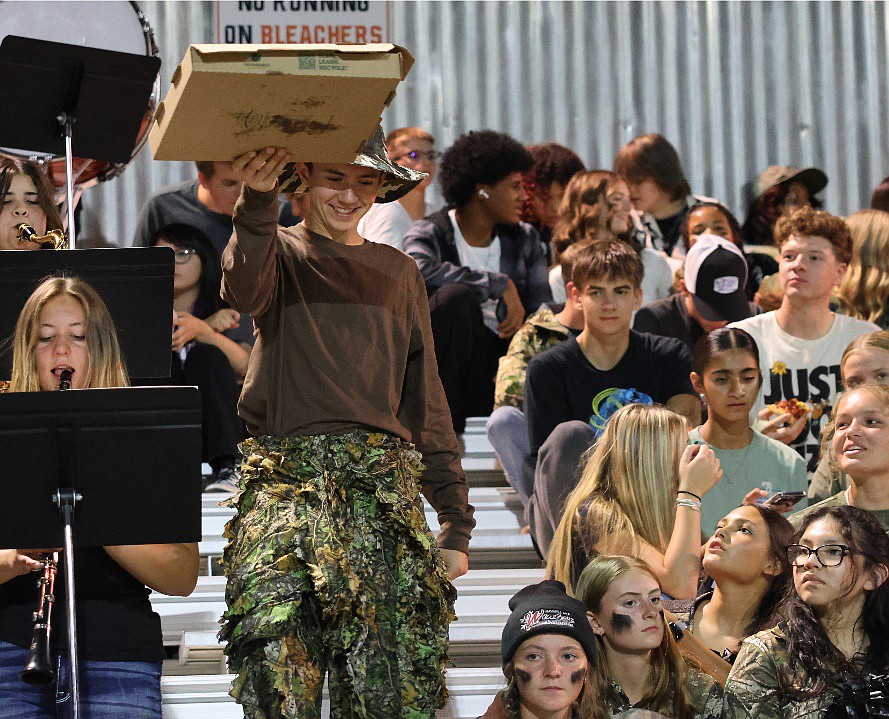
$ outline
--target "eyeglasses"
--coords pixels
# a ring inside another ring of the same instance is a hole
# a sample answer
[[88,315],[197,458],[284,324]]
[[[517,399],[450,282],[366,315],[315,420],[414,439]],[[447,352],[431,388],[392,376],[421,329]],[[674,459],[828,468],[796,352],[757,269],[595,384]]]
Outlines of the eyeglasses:
[[421,152],[411,151],[401,155],[394,160],[397,161],[407,158],[414,160],[425,160],[430,162],[434,162],[438,160],[442,157],[442,153],[438,151]]
[[792,566],[803,567],[811,555],[815,554],[817,560],[824,567],[835,567],[841,564],[845,556],[852,554],[862,554],[870,556],[865,552],[853,549],[845,545],[835,544],[823,545],[814,549],[802,545],[792,544],[787,547],[787,557]]
[[195,248],[184,248],[175,251],[174,255],[175,263],[180,265],[188,262],[195,252]]

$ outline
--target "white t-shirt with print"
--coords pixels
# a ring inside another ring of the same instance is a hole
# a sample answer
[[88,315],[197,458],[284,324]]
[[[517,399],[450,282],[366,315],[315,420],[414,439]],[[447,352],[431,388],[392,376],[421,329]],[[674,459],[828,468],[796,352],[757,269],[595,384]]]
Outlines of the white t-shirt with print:
[[796,398],[809,404],[814,409],[800,437],[791,446],[805,458],[810,476],[815,470],[819,457],[821,429],[828,419],[836,397],[842,388],[840,366],[842,354],[850,342],[863,334],[880,330],[875,324],[836,313],[830,331],[818,339],[808,340],[793,336],[781,329],[773,311],[739,321],[730,325],[747,331],[757,342],[763,376],[762,389],[751,414],[751,422],[755,422],[761,409],[780,400]]
[[[476,270],[497,273],[501,272],[501,245],[499,237],[495,235],[494,240],[486,247],[476,247],[467,243],[460,229],[456,219],[456,209],[450,209],[448,214],[453,227],[456,247],[461,265]],[[491,331],[496,333],[499,322],[496,316],[496,310],[499,299],[488,299],[482,305],[482,311],[484,323]]]

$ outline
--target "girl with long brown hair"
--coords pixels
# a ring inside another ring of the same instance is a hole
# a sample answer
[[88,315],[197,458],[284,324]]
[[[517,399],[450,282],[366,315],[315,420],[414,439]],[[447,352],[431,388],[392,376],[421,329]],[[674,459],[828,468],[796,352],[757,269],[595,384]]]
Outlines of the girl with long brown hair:
[[591,623],[599,642],[600,670],[595,674],[599,684],[596,691],[604,698],[613,716],[634,708],[657,712],[673,719],[714,719],[723,715],[722,689],[716,680],[686,665],[670,629],[667,625],[661,605],[661,586],[653,570],[641,559],[619,556],[598,556],[585,567],[578,582],[577,595],[592,614]]

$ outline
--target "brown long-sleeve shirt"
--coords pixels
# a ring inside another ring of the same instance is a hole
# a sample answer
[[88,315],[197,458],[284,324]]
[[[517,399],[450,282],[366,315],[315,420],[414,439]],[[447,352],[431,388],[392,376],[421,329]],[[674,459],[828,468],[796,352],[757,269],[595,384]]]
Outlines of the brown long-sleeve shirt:
[[252,315],[258,331],[238,409],[252,434],[276,436],[342,434],[357,429],[388,432],[414,443],[423,456],[422,492],[437,511],[441,529],[439,546],[466,552],[474,519],[449,412],[437,370],[426,291],[422,276],[411,258],[389,246],[369,242],[351,247],[309,232],[303,225],[290,228],[277,227],[276,192],[260,193],[245,187],[234,214],[234,233],[224,253],[222,295],[236,310]]

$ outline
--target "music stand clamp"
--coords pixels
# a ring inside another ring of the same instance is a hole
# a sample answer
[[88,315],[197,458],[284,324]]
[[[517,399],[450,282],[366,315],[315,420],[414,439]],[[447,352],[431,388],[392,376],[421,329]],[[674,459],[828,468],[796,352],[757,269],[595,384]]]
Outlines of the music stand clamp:
[[[4,107],[15,111],[0,112],[0,146],[55,155],[65,154],[68,230],[71,250],[76,246],[73,203],[73,155],[125,165],[131,158],[160,66],[159,58],[9,35],[0,43],[0,87],[4,88]],[[75,122],[78,128],[77,137],[72,133]]]

